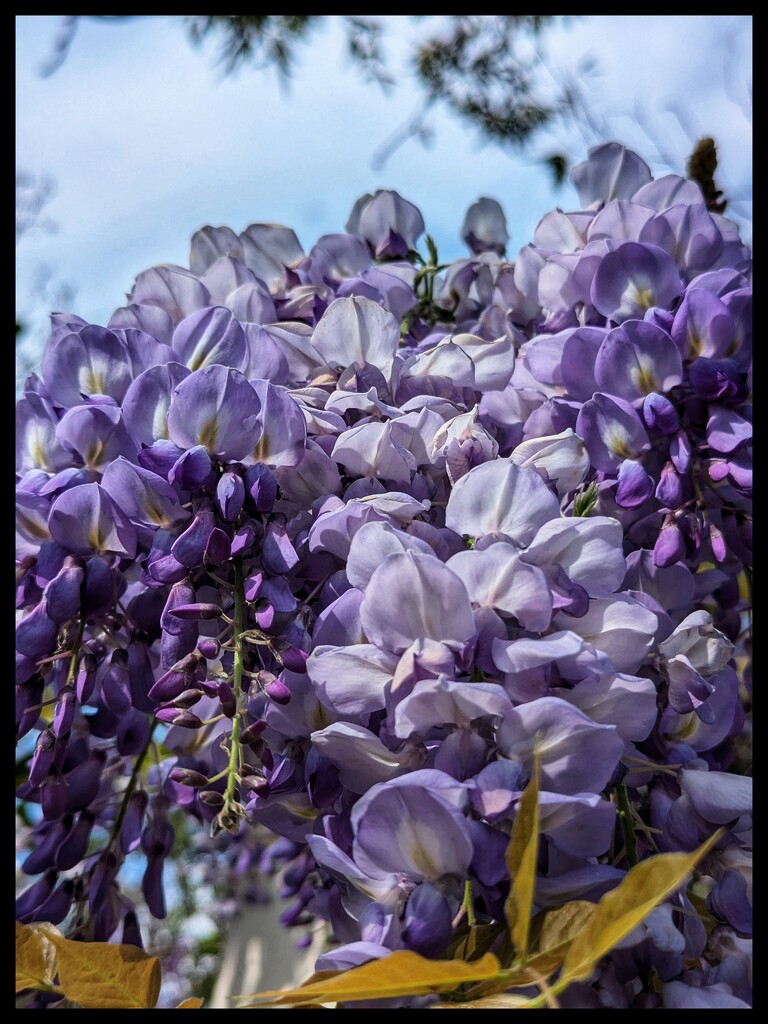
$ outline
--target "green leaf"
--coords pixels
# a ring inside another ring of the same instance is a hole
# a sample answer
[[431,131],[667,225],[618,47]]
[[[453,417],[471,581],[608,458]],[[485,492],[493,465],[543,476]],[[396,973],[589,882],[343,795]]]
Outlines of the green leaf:
[[58,951],[58,969],[60,985],[66,997],[78,1003],[83,1008],[154,1008],[159,994],[161,977],[159,960],[135,946],[95,942],[76,942],[49,931],[48,935]]
[[504,907],[507,924],[518,955],[524,957],[528,950],[530,923],[534,899],[539,835],[539,757],[535,754],[533,774],[519,802],[514,821],[510,841],[506,853],[506,864],[511,880],[510,892]]
[[[49,938],[37,927],[25,925],[16,921],[16,993],[28,988],[48,991],[55,990],[54,979],[57,972],[57,959],[56,950]],[[54,929],[50,924],[47,928]]]
[[293,990],[274,990],[238,997],[260,1002],[294,1005],[311,1002],[354,1001],[436,993],[452,991],[463,983],[494,978],[501,972],[497,957],[490,953],[471,963],[459,961],[429,960],[409,951],[397,951],[385,957],[318,981],[313,981]]
[[565,961],[560,982],[581,980],[589,977],[600,959],[641,922],[647,914],[667,896],[679,888],[698,862],[722,835],[722,830],[718,830],[713,836],[692,853],[665,853],[648,858],[630,870],[620,884],[602,897],[588,922],[571,941]]

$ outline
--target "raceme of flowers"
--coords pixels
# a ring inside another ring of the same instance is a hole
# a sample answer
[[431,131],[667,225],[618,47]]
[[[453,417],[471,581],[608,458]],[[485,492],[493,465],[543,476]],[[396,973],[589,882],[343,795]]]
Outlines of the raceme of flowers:
[[163,871],[175,838],[168,814],[177,807],[235,853],[237,867],[285,865],[286,926],[328,921],[335,944],[316,962],[319,970],[347,968],[402,948],[438,958],[471,922],[504,922],[509,834],[538,749],[542,765],[536,910],[597,898],[617,885],[631,866],[658,851],[692,851],[721,825],[725,833],[699,867],[694,886],[663,901],[613,952],[591,982],[571,985],[561,1005],[587,1007],[746,1007],[751,1003],[751,782],[743,764],[751,685],[744,634],[751,560],[751,259],[732,221],[707,209],[697,184],[672,174],[655,180],[641,157],[613,143],[598,147],[572,173],[581,209],[548,212],[515,260],[506,259],[507,228],[499,204],[483,198],[468,211],[461,231],[472,255],[442,267],[416,207],[393,191],[358,199],[343,233],[325,235],[306,253],[288,227],[202,228],[192,237],[190,269],[164,264],[144,271],[105,327],[56,312],[41,365],[17,407],[17,733],[29,755],[18,798],[35,813],[22,868],[32,881],[16,902],[19,921],[59,923],[71,938],[142,944],[136,913],[117,876],[134,850],[144,853],[143,898],[155,918],[166,914]]

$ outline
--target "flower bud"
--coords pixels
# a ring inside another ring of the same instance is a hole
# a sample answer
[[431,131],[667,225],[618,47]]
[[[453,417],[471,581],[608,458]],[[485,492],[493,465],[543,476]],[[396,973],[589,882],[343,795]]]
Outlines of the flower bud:
[[206,660],[214,660],[218,658],[220,651],[220,645],[217,640],[210,638],[202,638],[198,641],[197,650]]
[[63,687],[58,695],[55,707],[52,728],[57,737],[63,736],[70,732],[76,709],[75,691],[73,687],[71,685]]
[[218,684],[218,696],[223,713],[229,718],[234,718],[237,711],[237,704],[235,696],[231,686],[227,683],[223,681]]
[[267,723],[265,720],[261,719],[252,723],[239,733],[239,743],[251,746],[258,741],[260,736],[267,727]]
[[208,783],[207,777],[203,774],[197,771],[177,766],[173,768],[169,774],[169,778],[176,783],[193,788],[200,788]]
[[647,395],[643,401],[642,414],[646,426],[664,435],[672,435],[678,430],[680,425],[676,410],[667,397],[654,392]]
[[289,703],[291,698],[291,692],[284,682],[278,678],[266,686],[264,690],[268,697],[276,703],[281,705],[285,705]]
[[179,709],[188,709],[197,704],[202,697],[205,696],[205,691],[201,688],[196,688],[192,687],[185,690],[177,697],[168,703],[169,706]]
[[663,525],[655,542],[653,552],[653,564],[660,568],[669,566],[682,559],[684,555],[685,547],[684,542],[676,523],[672,519],[668,519]]
[[190,729],[197,729],[202,727],[203,723],[199,717],[186,710],[182,710],[172,707],[160,708],[156,713],[156,718],[160,721],[164,723]]
[[240,475],[232,471],[225,471],[217,483],[216,500],[219,513],[225,522],[234,522],[242,509],[245,498],[245,486]]
[[201,802],[210,807],[217,808],[222,807],[224,803],[224,797],[220,792],[213,790],[203,790],[198,793],[198,796]]

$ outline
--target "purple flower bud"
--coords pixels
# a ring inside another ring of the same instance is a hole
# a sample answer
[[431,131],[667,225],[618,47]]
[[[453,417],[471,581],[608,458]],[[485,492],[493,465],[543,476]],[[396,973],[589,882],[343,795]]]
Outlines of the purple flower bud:
[[252,723],[240,732],[239,737],[239,742],[244,745],[252,745],[256,742],[267,727],[267,723],[265,720],[261,719]]
[[82,810],[90,806],[95,798],[101,785],[102,773],[106,758],[106,753],[102,750],[94,750],[88,759],[84,760],[69,771],[65,776],[68,787],[68,795],[66,811],[72,813]]
[[654,392],[644,398],[642,410],[643,418],[646,426],[664,435],[674,434],[679,428],[680,424],[675,408],[667,397]]
[[672,438],[670,442],[670,457],[675,467],[679,473],[683,474],[687,473],[690,467],[691,457],[691,443],[685,431],[682,430]]
[[198,797],[202,803],[209,807],[218,808],[222,807],[224,803],[224,797],[220,792],[213,790],[204,790],[198,793]]
[[86,653],[82,658],[79,665],[75,686],[75,691],[80,705],[87,704],[89,699],[93,692],[96,681],[96,672],[98,665],[96,658],[91,653]]
[[252,522],[247,522],[236,531],[231,542],[231,553],[232,557],[244,554],[252,547],[256,538],[256,531]]
[[726,561],[728,554],[728,548],[724,537],[720,529],[713,523],[709,521],[709,537],[711,549],[716,561],[721,563]]
[[208,660],[213,660],[218,658],[220,651],[220,644],[217,640],[210,638],[202,638],[198,641],[197,650],[202,656]]
[[62,624],[79,615],[81,591],[85,577],[84,569],[69,555],[65,560],[65,564],[55,578],[49,582],[44,591],[47,612],[50,618],[58,624]]
[[54,760],[56,739],[55,733],[50,729],[45,729],[40,732],[37,738],[34,752],[30,762],[29,781],[33,787],[40,786],[47,778]]
[[[166,670],[195,651],[198,630],[192,623],[186,623],[182,620],[176,620],[184,631],[177,634],[167,631],[163,632],[160,645],[160,667]],[[155,699],[154,693],[150,692],[150,696]]]
[[639,462],[626,458],[620,465],[618,471],[618,486],[616,492],[616,501],[619,506],[625,508],[636,508],[643,504],[654,492],[654,482],[644,468]]
[[202,487],[212,473],[213,465],[206,449],[201,445],[197,445],[184,452],[176,461],[168,473],[168,482],[184,490],[195,491]]
[[218,618],[222,615],[222,610],[219,605],[211,603],[191,603],[187,604],[178,605],[168,611],[170,615],[186,621],[207,620]]
[[245,487],[241,476],[233,471],[225,471],[219,480],[216,492],[216,500],[218,509],[221,516],[226,522],[234,522],[241,510],[245,500]]
[[54,711],[54,716],[52,725],[53,731],[57,737],[63,736],[70,732],[76,709],[75,689],[70,685],[62,689],[58,695]]
[[257,598],[264,578],[263,573],[257,573],[246,578],[244,582],[244,594],[246,602],[254,602]]
[[274,621],[275,610],[273,606],[269,604],[264,604],[262,607],[256,610],[256,617],[259,627],[263,630],[269,629]]
[[157,681],[149,692],[150,698],[159,703],[170,701],[180,694],[204,673],[204,668],[200,656],[194,652],[190,652],[173,664]]
[[86,853],[95,817],[91,811],[84,810],[80,813],[77,823],[67,831],[66,835],[56,851],[55,863],[58,870],[63,871],[73,868],[82,860]]
[[16,627],[16,649],[25,656],[34,659],[40,659],[50,654],[55,645],[58,630],[58,626],[47,614],[45,598],[39,602],[37,606],[20,621]]
[[306,672],[306,662],[310,654],[296,647],[289,647],[284,650],[280,650],[279,656],[285,668],[292,672],[301,674]]
[[206,565],[212,565],[216,566],[221,564],[229,558],[231,553],[231,547],[229,538],[225,532],[217,527],[212,530],[204,552],[203,560]]
[[114,883],[119,866],[118,860],[115,854],[110,852],[105,852],[99,859],[92,872],[89,888],[88,897],[89,906],[92,912],[98,910],[107,900]]
[[122,756],[136,757],[147,744],[152,723],[148,717],[134,708],[119,720],[117,731],[117,750]]
[[141,467],[155,473],[164,479],[168,479],[169,474],[183,453],[183,449],[166,439],[158,439],[151,446],[140,449],[137,454],[137,461]]
[[437,956],[447,945],[452,937],[451,910],[444,896],[434,887],[428,883],[422,883],[412,893],[406,906],[404,926],[401,938],[407,947],[424,956],[431,957]]
[[41,878],[24,891],[16,900],[15,911],[16,919],[24,923],[30,921],[37,907],[46,901],[54,889],[58,876],[56,871],[50,870]]
[[718,360],[707,358],[702,356],[693,361],[689,369],[689,377],[692,388],[699,397],[708,401],[732,398],[742,395],[744,390],[738,365],[733,359],[727,358]]
[[671,510],[677,509],[683,501],[682,482],[671,461],[666,463],[661,472],[660,478],[655,493],[657,500],[665,507]]
[[685,545],[677,525],[673,520],[668,520],[663,525],[654,546],[653,553],[653,565],[662,568],[673,564],[683,558],[685,551]]
[[40,716],[40,704],[43,698],[44,688],[44,682],[38,678],[17,686],[16,714],[17,720],[17,739],[21,739],[25,735],[37,724]]
[[178,709],[188,709],[198,703],[203,696],[205,696],[205,691],[201,688],[187,688],[168,704]]
[[34,911],[27,919],[30,923],[36,921],[44,921],[55,925],[61,923],[70,911],[77,880],[67,879],[42,903]]
[[169,774],[169,778],[173,781],[181,785],[193,788],[199,788],[206,785],[208,781],[207,777],[203,774],[197,771],[177,766],[173,768]]
[[202,720],[197,716],[188,711],[170,707],[159,709],[156,713],[156,717],[159,721],[184,728],[195,729],[201,728],[203,724]]
[[280,705],[285,705],[289,703],[291,698],[291,692],[284,682],[278,678],[265,687],[264,691],[271,700]]
[[129,683],[133,707],[137,710],[146,714],[151,714],[154,710],[154,703],[149,697],[149,692],[154,684],[154,673],[147,645],[135,638],[128,647],[128,663]]
[[132,945],[142,949],[144,948],[137,916],[135,912],[131,910],[126,913],[124,920],[121,942],[125,945]]
[[190,568],[194,568],[201,564],[215,523],[213,513],[209,511],[200,511],[194,518],[191,524],[177,539],[172,545],[171,554],[180,562]]
[[141,842],[142,830],[142,825],[148,802],[148,796],[145,790],[136,790],[130,796],[120,832],[120,849],[126,854],[137,848]]
[[270,790],[269,784],[262,774],[253,774],[243,775],[241,781],[243,786],[263,799],[268,797]]
[[103,678],[101,691],[104,702],[111,712],[118,718],[126,714],[132,708],[130,682],[127,665],[128,661],[127,652],[121,649],[115,649],[112,654],[109,666]]
[[82,614],[87,618],[97,617],[109,608],[114,600],[116,581],[110,565],[101,556],[97,555],[88,559],[85,570],[85,586],[82,602]]
[[150,911],[155,918],[162,919],[166,916],[165,896],[162,881],[162,876],[165,858],[160,856],[148,856],[147,864],[142,881],[142,891]]
[[223,713],[229,718],[234,718],[237,710],[237,705],[236,698],[231,686],[227,683],[223,681],[218,684],[218,696]]
[[47,821],[54,821],[59,818],[65,813],[68,797],[68,789],[66,781],[57,768],[53,767],[41,787],[41,801],[43,816]]
[[245,474],[245,487],[258,512],[265,513],[271,512],[277,496],[277,482],[271,470],[262,463],[258,463],[247,468]]
[[25,874],[38,874],[54,866],[56,862],[58,848],[66,836],[72,821],[71,817],[64,816],[61,820],[58,820],[50,825],[44,825],[48,832],[44,832],[39,825],[35,830],[35,839],[38,843],[22,863],[21,868]]

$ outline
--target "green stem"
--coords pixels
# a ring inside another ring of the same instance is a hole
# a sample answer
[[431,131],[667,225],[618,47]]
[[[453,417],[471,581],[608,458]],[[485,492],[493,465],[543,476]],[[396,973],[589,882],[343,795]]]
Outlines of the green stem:
[[622,783],[616,786],[619,817],[621,821],[627,856],[630,866],[634,867],[638,863],[636,847],[636,840],[632,822],[632,816],[627,787]]
[[77,634],[71,655],[66,685],[74,683],[77,671],[78,657],[83,638],[85,627],[85,617],[81,617]]
[[158,723],[155,718],[152,723],[146,742],[135,763],[127,786],[124,792],[122,802],[112,829],[107,849],[111,849],[117,841],[122,824],[126,814],[130,798],[135,789],[142,767],[151,746],[154,729]]
[[476,921],[473,903],[473,898],[471,881],[468,879],[465,883],[463,905],[466,913],[468,925],[471,927],[475,926]]

